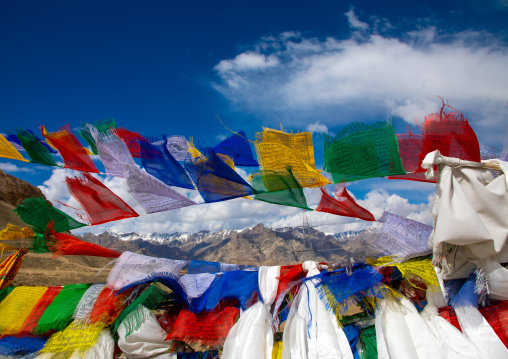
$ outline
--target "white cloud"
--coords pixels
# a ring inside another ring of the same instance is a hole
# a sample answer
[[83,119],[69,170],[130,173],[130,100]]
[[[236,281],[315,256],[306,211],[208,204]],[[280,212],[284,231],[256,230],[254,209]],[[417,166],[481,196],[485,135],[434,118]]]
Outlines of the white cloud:
[[27,167],[18,167],[17,165],[7,162],[3,162],[5,163],[0,163],[0,170],[2,170],[6,172],[25,172],[32,173],[34,172],[33,168]]
[[349,11],[345,13],[346,18],[347,17],[349,25],[351,28],[360,30],[364,31],[368,29],[369,29],[369,25],[366,23],[359,20],[359,19],[354,12],[352,8]]
[[[329,128],[342,126],[363,119],[381,119],[398,115],[411,124],[423,121],[425,115],[439,110],[441,102],[437,96],[448,99],[451,105],[464,113],[479,136],[481,142],[488,144],[501,142],[503,133],[497,129],[504,126],[508,113],[506,104],[508,89],[508,45],[488,32],[469,30],[452,34],[448,34],[432,26],[418,28],[395,37],[380,34],[366,26],[350,10],[347,14],[350,25],[354,28],[349,39],[274,36],[261,38],[258,44],[253,45],[253,49],[237,55],[234,59],[221,60],[215,68],[220,80],[214,87],[230,100],[237,109],[254,112],[268,123],[274,122],[272,114],[277,113],[284,125],[305,126],[314,118],[319,117],[321,123]],[[361,38],[355,35],[360,27],[363,31]]]
[[325,125],[320,123],[320,121],[315,121],[317,122],[308,125],[306,129],[307,131],[321,133],[329,133],[328,127]]

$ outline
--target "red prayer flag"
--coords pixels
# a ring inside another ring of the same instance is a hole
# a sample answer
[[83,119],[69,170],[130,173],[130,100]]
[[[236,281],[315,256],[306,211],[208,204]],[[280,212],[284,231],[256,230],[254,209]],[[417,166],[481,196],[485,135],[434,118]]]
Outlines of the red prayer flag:
[[133,157],[140,158],[140,149],[138,141],[143,141],[149,143],[148,140],[138,133],[124,128],[116,128],[116,132],[119,137],[124,141],[128,148],[132,156]]
[[18,335],[22,336],[26,336],[30,334],[36,327],[39,320],[48,306],[52,303],[55,298],[60,292],[63,287],[59,286],[60,287],[49,287],[34,307],[28,316],[25,320],[22,326]]
[[75,136],[71,133],[64,130],[57,132],[49,133],[45,130],[45,126],[41,126],[41,134],[55,147],[56,147],[62,156],[64,163],[64,167],[80,171],[99,173],[99,172],[86,150]]
[[122,254],[115,250],[103,247],[96,244],[83,241],[71,235],[62,233],[58,233],[53,230],[53,221],[48,226],[50,233],[54,238],[47,240],[47,244],[50,251],[53,252],[53,257],[58,257],[62,255],[81,255],[116,258]]
[[438,149],[443,156],[452,157],[470,161],[481,162],[480,148],[478,140],[474,131],[469,124],[467,119],[459,112],[444,113],[444,103],[439,113],[435,113],[425,116],[425,120],[421,127],[421,131],[423,136],[422,152],[420,154],[420,164],[427,154]]
[[344,184],[337,184],[335,188],[335,196],[341,200],[333,198],[329,195],[324,187],[320,187],[322,194],[321,201],[315,211],[325,212],[337,215],[357,218],[368,221],[375,221],[374,216],[367,210],[357,204],[347,191]]
[[139,216],[131,207],[94,177],[86,173],[83,173],[84,178],[66,178],[67,185],[70,192],[77,200],[86,212],[92,225],[94,225],[127,218]]
[[196,314],[191,311],[186,309],[182,309],[179,314],[172,329],[165,340],[171,340],[182,341],[188,343],[195,343],[209,347],[214,347],[223,346],[225,340],[230,330],[236,322],[239,315],[239,309],[231,306],[224,307],[220,306],[210,312],[201,312]]

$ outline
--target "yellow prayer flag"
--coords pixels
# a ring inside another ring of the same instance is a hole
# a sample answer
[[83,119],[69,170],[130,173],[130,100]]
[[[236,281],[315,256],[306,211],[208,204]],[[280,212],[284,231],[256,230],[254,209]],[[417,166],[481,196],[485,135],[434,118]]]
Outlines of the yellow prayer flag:
[[308,164],[313,168],[315,168],[315,163],[312,136],[312,132],[303,132],[295,134],[290,133],[286,133],[281,130],[276,130],[267,128],[263,128],[263,132],[257,134],[257,138],[262,142],[273,142],[282,144],[297,152],[299,158]]
[[35,236],[35,234],[30,228],[26,227],[21,228],[9,223],[10,224],[7,224],[6,228],[0,231],[0,240],[11,240],[18,239],[31,238]]
[[28,162],[20,153],[4,136],[0,135],[0,157],[18,160]]
[[18,334],[23,324],[35,305],[46,291],[48,287],[33,287],[24,286],[20,287],[16,287],[4,300],[0,302],[0,323],[0,335],[13,335]]
[[280,172],[285,171],[290,165],[293,174],[302,187],[321,187],[331,182],[312,166],[314,161],[312,157],[312,165],[301,158],[300,152],[289,147],[282,143],[274,142],[264,142],[256,142],[255,145],[257,155],[261,170],[266,171],[276,171]]
[[64,358],[68,358],[72,355],[83,354],[96,343],[101,331],[104,327],[104,325],[100,323],[90,325],[74,320],[67,328],[52,335],[49,339],[40,353],[43,354],[53,355],[53,357]]
[[45,137],[46,141],[50,147],[51,147],[55,150],[58,150],[52,143],[50,139],[48,137],[58,138],[61,137],[65,136],[67,133],[66,131],[62,131],[58,132],[48,133],[44,126],[42,128],[43,136]]

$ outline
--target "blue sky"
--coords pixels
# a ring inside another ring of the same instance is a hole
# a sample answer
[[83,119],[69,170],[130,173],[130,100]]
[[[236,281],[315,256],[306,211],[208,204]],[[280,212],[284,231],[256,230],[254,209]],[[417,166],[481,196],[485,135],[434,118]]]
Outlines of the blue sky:
[[[0,132],[12,132],[18,127],[36,130],[43,123],[50,132],[68,123],[72,126],[114,116],[118,125],[151,136],[180,134],[205,146],[212,146],[229,133],[217,119],[216,114],[233,130],[244,129],[251,139],[263,126],[315,131],[316,163],[322,167],[322,141],[318,131],[333,133],[353,121],[375,121],[395,117],[398,132],[402,132],[439,108],[439,96],[446,98],[452,106],[464,112],[483,144],[501,147],[507,122],[508,80],[508,28],[506,24],[508,5],[507,0],[492,0],[481,3],[452,1],[444,2],[371,1],[343,2],[247,1],[241,2],[93,1],[4,1],[0,3],[0,99]],[[157,230],[238,229],[258,221],[276,225],[298,221],[301,215],[275,206],[277,212],[264,206],[243,212],[234,220],[230,214],[247,205],[233,203],[171,213],[168,226],[159,226],[165,217],[146,216],[139,220],[118,224],[122,229],[146,226]],[[351,184],[350,189],[374,213],[386,209],[429,223],[428,198],[433,189],[431,185],[377,179]],[[43,187],[50,199],[72,202],[62,186],[63,175],[73,172],[0,159],[0,169]],[[340,230],[361,228],[363,223],[338,221]],[[200,210],[203,221],[188,221]],[[222,211],[223,215],[210,218],[205,216],[212,211]],[[336,219],[316,219],[316,223],[335,223]],[[122,188],[114,179],[105,179],[114,187]],[[266,215],[251,215],[255,211],[267,211]]]

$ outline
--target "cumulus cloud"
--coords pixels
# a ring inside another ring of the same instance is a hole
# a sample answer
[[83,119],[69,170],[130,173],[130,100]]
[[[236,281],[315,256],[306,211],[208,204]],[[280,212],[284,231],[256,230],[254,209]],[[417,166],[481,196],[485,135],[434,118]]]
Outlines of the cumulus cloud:
[[[285,124],[304,127],[313,117],[319,116],[321,123],[329,128],[338,127],[359,119],[373,119],[397,116],[412,124],[423,120],[425,115],[439,110],[441,103],[437,96],[441,96],[466,115],[484,143],[500,142],[503,134],[496,130],[505,125],[507,114],[508,73],[505,68],[508,61],[508,45],[494,35],[486,32],[469,30],[455,33],[447,33],[433,26],[419,27],[395,37],[380,33],[373,29],[379,25],[379,19],[371,18],[373,26],[361,21],[351,9],[346,15],[352,30],[348,38],[329,37],[324,39],[295,35],[291,37],[281,35],[264,37],[248,51],[238,54],[235,58],[222,60],[215,68],[219,81],[212,86],[231,101],[232,105],[241,110],[253,111],[270,123],[273,112],[277,113]],[[360,28],[363,32],[361,37],[355,36]]]

